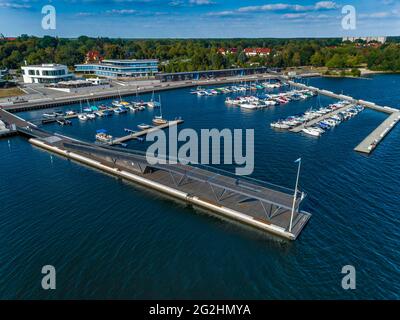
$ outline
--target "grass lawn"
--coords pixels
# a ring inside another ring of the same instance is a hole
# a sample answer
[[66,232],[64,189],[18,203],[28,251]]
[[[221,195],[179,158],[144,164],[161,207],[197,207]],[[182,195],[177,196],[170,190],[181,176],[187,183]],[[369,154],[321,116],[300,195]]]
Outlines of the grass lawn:
[[18,96],[25,94],[23,91],[16,87],[11,87],[13,88],[0,88],[0,98],[5,98],[9,97]]

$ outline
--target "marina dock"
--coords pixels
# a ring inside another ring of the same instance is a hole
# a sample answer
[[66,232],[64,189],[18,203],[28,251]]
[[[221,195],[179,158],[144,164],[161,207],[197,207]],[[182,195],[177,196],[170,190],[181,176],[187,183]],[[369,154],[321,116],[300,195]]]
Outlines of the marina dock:
[[[360,105],[366,108],[385,113],[390,116],[357,146],[354,150],[358,152],[370,154],[379,144],[383,139],[396,125],[399,122],[400,110],[398,109],[386,106],[380,106],[372,102],[358,99],[342,94],[337,94],[327,90],[322,90],[318,88],[291,81],[284,77],[279,77],[283,80],[284,78],[290,85],[301,89],[305,89],[313,91],[319,94],[327,96],[335,99],[347,101],[353,104]],[[309,126],[322,120],[326,117],[325,116],[309,122],[305,125]],[[304,128],[304,124],[291,130],[293,132],[299,132]],[[327,117],[331,116],[342,110],[340,109],[327,115]]]
[[[296,193],[296,200],[292,212],[292,207],[294,200],[294,190],[243,177],[239,178],[232,174],[209,167],[178,164],[149,164],[145,155],[136,151],[121,149],[109,146],[101,146],[81,141],[43,130],[4,110],[0,110],[0,118],[9,125],[15,124],[19,134],[28,138],[30,143],[40,148],[113,175],[117,176],[176,198],[196,207],[203,208],[217,216],[231,219],[252,227],[293,241],[298,237],[312,215],[299,209],[300,205],[306,195],[298,189]],[[292,228],[289,227],[292,220]]]
[[363,153],[370,154],[380,142],[395,126],[400,120],[400,112],[396,112],[391,114],[388,118],[369,135],[353,150]]
[[38,99],[26,101],[22,100],[15,103],[11,102],[5,102],[0,105],[3,109],[12,112],[18,112],[36,110],[57,107],[74,104],[77,104],[81,101],[98,101],[106,99],[118,99],[123,97],[149,93],[167,91],[176,89],[197,87],[198,86],[206,86],[214,84],[220,85],[242,81],[246,82],[251,81],[274,79],[277,78],[276,74],[256,74],[240,77],[232,77],[202,80],[195,80],[166,83],[161,83],[149,86],[130,86],[126,88],[112,88],[111,90],[107,90],[61,96],[54,97],[48,96]]
[[371,109],[384,113],[391,114],[399,111],[398,109],[386,106],[379,106],[372,102],[367,101],[358,99],[342,94],[338,94],[330,91],[317,88],[292,81],[287,81],[290,85],[296,87],[300,89],[305,89],[310,90],[322,95],[336,99],[341,100],[347,101],[353,104],[357,104],[365,107]]
[[116,145],[121,144],[126,142],[146,135],[150,133],[158,130],[167,128],[172,126],[176,126],[185,122],[181,119],[176,119],[178,120],[169,121],[165,124],[152,127],[148,129],[143,130],[136,132],[131,133],[125,136],[113,139],[109,144],[110,145]]
[[315,124],[325,119],[327,119],[340,112],[345,110],[349,108],[349,105],[346,105],[342,107],[326,114],[324,114],[319,117],[304,123],[298,126],[292,128],[290,131],[296,133],[300,132],[303,128],[314,125]]

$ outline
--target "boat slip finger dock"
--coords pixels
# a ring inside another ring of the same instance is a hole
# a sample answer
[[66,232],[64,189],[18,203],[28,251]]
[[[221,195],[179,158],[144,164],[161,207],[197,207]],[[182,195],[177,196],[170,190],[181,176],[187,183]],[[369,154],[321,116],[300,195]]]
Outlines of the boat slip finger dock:
[[[340,100],[346,101],[352,104],[359,105],[370,109],[388,114],[390,116],[382,123],[358,145],[354,149],[355,151],[367,154],[371,154],[379,144],[396,125],[400,120],[400,110],[398,109],[386,106],[381,106],[371,102],[354,98],[343,94],[337,94],[327,90],[323,90],[315,87],[308,86],[303,84],[288,80],[287,77],[279,77],[288,82],[292,86],[297,88],[310,90],[319,94]],[[304,127],[300,126],[290,130],[294,132],[300,132]],[[322,119],[317,119],[317,121]],[[340,112],[341,110],[336,111]]]

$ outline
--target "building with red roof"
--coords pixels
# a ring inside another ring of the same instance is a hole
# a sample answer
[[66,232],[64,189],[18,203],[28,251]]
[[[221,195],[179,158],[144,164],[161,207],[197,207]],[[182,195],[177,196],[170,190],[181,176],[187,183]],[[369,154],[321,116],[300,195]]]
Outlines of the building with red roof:
[[85,63],[100,63],[103,59],[103,58],[98,51],[94,50],[91,50],[86,54]]
[[244,51],[245,55],[250,57],[251,56],[267,56],[271,53],[271,49],[269,48],[245,48]]

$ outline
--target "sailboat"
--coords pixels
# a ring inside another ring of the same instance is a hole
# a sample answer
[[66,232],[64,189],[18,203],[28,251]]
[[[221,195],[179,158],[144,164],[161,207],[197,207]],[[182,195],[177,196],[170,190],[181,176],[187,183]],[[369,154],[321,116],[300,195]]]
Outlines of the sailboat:
[[95,107],[98,111],[97,107],[93,106],[90,106],[89,101],[87,98],[87,103],[88,107],[83,110],[88,113],[86,115],[87,119],[95,119],[96,117],[96,115],[92,112],[94,109]]
[[136,95],[135,99],[134,106],[136,110],[141,111],[145,110],[145,108],[147,104],[147,103],[142,102],[144,101],[139,101],[139,97],[138,86],[136,89]]
[[162,112],[161,103],[161,99],[159,95],[160,107],[160,114],[159,116],[155,116],[152,121],[154,123],[152,124],[158,125],[162,125],[167,123],[168,121],[162,118]]
[[86,115],[83,112],[82,107],[82,103],[80,99],[80,114],[78,114],[78,119],[82,121],[86,121],[88,119]]
[[129,108],[133,105],[132,104],[128,102],[123,100],[119,90],[118,91],[120,99],[121,100],[114,100],[112,103],[113,106],[119,108]]
[[158,101],[155,101],[154,96],[154,89],[153,91],[151,101],[147,103],[147,106],[151,108],[154,108],[162,106],[160,105],[162,104]]

